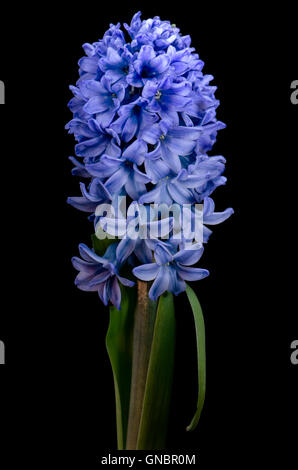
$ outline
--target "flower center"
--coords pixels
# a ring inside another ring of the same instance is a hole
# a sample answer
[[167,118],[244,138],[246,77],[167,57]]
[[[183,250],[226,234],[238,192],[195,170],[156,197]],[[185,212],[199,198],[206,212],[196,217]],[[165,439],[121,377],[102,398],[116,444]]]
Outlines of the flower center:
[[124,164],[126,164],[124,165],[130,169],[133,167],[133,162],[129,160],[125,160]]
[[111,96],[113,97],[111,98],[116,98],[118,96],[114,93],[113,92]]
[[158,90],[155,95],[156,100],[159,100],[161,98],[162,94],[160,90]]
[[160,139],[162,142],[165,138],[165,136],[163,133],[160,137]]

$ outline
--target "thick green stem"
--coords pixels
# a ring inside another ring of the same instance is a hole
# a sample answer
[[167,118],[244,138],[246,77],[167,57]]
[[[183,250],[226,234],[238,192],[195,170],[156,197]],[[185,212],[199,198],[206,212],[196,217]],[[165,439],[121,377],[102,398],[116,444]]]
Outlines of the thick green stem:
[[151,301],[148,296],[148,282],[138,281],[138,298],[135,313],[134,323],[133,342],[132,375],[129,414],[126,447],[127,450],[135,450],[137,446],[139,427],[142,413],[145,389],[153,335],[156,313],[156,302]]

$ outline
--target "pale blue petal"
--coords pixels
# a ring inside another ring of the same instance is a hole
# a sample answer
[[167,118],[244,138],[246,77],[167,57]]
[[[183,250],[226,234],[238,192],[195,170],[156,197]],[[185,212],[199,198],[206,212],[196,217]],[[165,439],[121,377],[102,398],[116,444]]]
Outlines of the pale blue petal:
[[116,253],[117,259],[121,265],[124,262],[133,251],[135,247],[136,241],[127,237],[121,240],[117,247]]
[[167,291],[171,280],[170,275],[169,268],[167,267],[163,266],[161,267],[160,267],[157,275],[156,278],[151,287],[148,294],[150,299],[154,300],[154,301],[158,299],[158,297],[166,291]]
[[156,278],[157,275],[160,268],[160,266],[155,263],[151,263],[142,265],[138,266],[133,269],[133,274],[139,279],[145,281],[151,281]]
[[199,244],[195,244],[197,245],[192,245],[190,249],[186,249],[182,250],[176,254],[174,256],[175,261],[180,263],[184,265],[192,265],[198,262],[202,255],[204,250],[202,246]]
[[154,254],[157,264],[162,265],[166,264],[172,261],[173,257],[172,255],[167,248],[163,245],[159,243],[159,244],[156,245]]
[[181,278],[186,281],[195,281],[200,280],[208,276],[209,275],[209,271],[205,269],[196,268],[188,267],[177,264],[176,267],[178,273]]
[[234,212],[235,211],[231,208],[227,208],[225,211],[221,212],[215,212],[212,214],[205,216],[203,214],[203,223],[209,225],[215,225],[220,223],[224,221],[230,217]]

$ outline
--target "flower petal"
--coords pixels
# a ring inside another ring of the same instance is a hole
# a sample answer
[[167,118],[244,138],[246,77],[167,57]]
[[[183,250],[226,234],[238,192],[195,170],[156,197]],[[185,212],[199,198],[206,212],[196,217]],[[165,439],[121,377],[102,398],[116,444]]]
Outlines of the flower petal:
[[168,267],[162,266],[159,270],[155,280],[152,285],[150,289],[148,294],[150,299],[154,300],[154,301],[158,299],[158,297],[162,294],[168,289],[170,282],[171,279],[169,269]]
[[117,276],[118,279],[121,283],[122,284],[127,287],[133,287],[135,284],[135,282],[118,275]]
[[209,271],[205,269],[198,268],[194,268],[183,266],[177,263],[176,267],[177,271],[179,275],[183,280],[190,281],[195,281],[200,280],[208,276],[209,275]]
[[173,257],[172,255],[166,247],[160,243],[158,243],[155,248],[154,256],[157,263],[157,264],[162,265],[166,264],[172,261]]
[[203,215],[203,223],[209,225],[215,225],[220,223],[224,221],[230,217],[234,212],[235,211],[231,208],[227,208],[225,211],[221,212],[212,212],[214,213],[206,216]]
[[85,244],[81,243],[80,245],[79,243],[79,251],[82,258],[86,261],[95,262],[103,265],[107,263],[107,260],[104,258],[97,255],[94,251],[89,248]]
[[138,278],[141,280],[146,281],[151,281],[156,278],[157,275],[160,268],[156,263],[151,263],[142,265],[138,266],[133,269],[133,274]]
[[108,296],[112,304],[119,310],[120,310],[121,298],[121,291],[119,285],[118,280],[116,276],[114,276],[114,278],[110,280],[110,281],[107,287],[108,287]]
[[185,249],[180,251],[176,254],[174,256],[175,261],[180,263],[184,265],[192,265],[198,262],[201,257],[203,253],[204,249],[200,244],[195,244],[190,247],[190,249]]
[[135,247],[136,241],[128,237],[126,237],[121,240],[117,247],[116,253],[117,259],[121,265],[124,262],[133,251]]

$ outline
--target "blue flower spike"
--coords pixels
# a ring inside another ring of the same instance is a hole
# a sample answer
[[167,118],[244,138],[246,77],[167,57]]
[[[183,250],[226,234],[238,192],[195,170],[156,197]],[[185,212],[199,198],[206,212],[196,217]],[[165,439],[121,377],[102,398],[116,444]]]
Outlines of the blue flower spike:
[[[211,233],[209,226],[221,223],[233,214],[232,207],[217,213],[211,195],[217,187],[225,184],[225,159],[220,155],[208,155],[216,140],[218,131],[226,126],[215,117],[219,102],[215,97],[216,87],[210,84],[214,77],[202,73],[204,64],[192,46],[190,36],[183,36],[175,25],[156,17],[144,21],[138,11],[129,25],[110,25],[103,38],[92,44],[83,44],[84,55],[79,61],[79,78],[75,86],[70,87],[73,96],[68,105],[74,117],[65,127],[76,138],[75,155],[69,159],[74,165],[72,174],[85,180],[80,185],[81,195],[68,198],[68,203],[79,210],[89,213],[89,219],[94,223],[96,235],[100,232],[115,237],[100,255],[83,244],[79,246],[81,258],[74,257],[72,261],[78,272],[75,283],[80,290],[97,291],[102,302],[107,306],[110,301],[116,308],[121,309],[121,284],[128,288],[136,283],[123,277],[119,273],[124,267],[132,279],[150,282],[149,298],[156,301],[165,291],[177,295],[186,290],[186,281],[197,281],[209,275],[208,270],[193,266],[199,262]],[[202,218],[202,236],[200,240],[181,229],[179,238],[177,234],[177,217],[172,214],[174,208],[182,213],[186,205],[189,212],[188,220],[194,224],[200,214]],[[118,201],[123,199],[127,202],[127,212]],[[100,209],[109,207],[108,214]],[[164,211],[164,204],[170,211]]]

